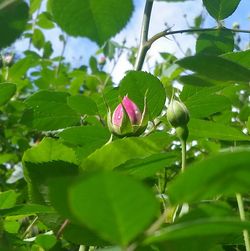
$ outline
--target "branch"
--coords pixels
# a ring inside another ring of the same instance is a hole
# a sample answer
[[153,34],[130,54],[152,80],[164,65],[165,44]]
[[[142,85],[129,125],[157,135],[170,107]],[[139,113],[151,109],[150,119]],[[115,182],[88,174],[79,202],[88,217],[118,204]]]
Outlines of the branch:
[[149,25],[150,21],[151,13],[153,5],[153,1],[151,0],[147,0],[145,5],[143,17],[141,32],[140,37],[140,41],[139,48],[135,64],[135,70],[141,70],[146,54],[149,48],[147,48],[146,43],[147,45],[148,35]]
[[[179,30],[173,31],[169,31],[169,29],[163,31],[158,33],[151,38],[146,42],[146,46],[150,48],[153,43],[160,38],[163,37],[170,35],[177,34],[187,33],[200,32],[211,32],[216,31],[222,29],[221,27],[217,28],[212,28],[188,29]],[[250,30],[231,29],[229,29],[224,27],[223,29],[226,30],[236,33],[237,32],[246,33],[250,33]]]
[[[205,32],[210,32],[217,31],[223,28],[219,27],[217,28],[209,28],[189,29],[185,29],[181,30],[171,31],[168,29],[158,33],[154,35],[154,36],[147,40],[144,40],[144,42],[141,41],[137,58],[135,66],[135,70],[141,70],[142,68],[143,63],[145,59],[147,51],[148,51],[154,42],[163,37],[165,37],[169,35],[180,34],[184,33]],[[223,27],[224,30],[227,30],[236,33],[238,32],[243,33],[249,33],[250,35],[250,30],[231,29]]]

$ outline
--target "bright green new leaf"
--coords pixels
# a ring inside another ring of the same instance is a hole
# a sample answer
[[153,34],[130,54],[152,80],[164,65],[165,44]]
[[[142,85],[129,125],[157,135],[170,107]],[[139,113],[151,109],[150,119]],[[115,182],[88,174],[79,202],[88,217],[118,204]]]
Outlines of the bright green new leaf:
[[250,70],[241,65],[234,62],[230,60],[215,56],[209,55],[198,55],[194,56],[186,57],[182,59],[175,62],[180,65],[180,66],[198,73],[199,74],[215,80],[227,81],[238,82],[242,82],[249,83],[250,75]]
[[159,153],[163,151],[163,149],[169,145],[171,141],[171,137],[164,132],[158,132],[146,137],[134,137],[119,139],[103,146],[90,155],[80,164],[83,169],[90,170],[98,169],[105,170],[111,170],[120,165],[131,159],[144,158],[156,153]]
[[0,209],[9,208],[14,206],[16,202],[17,196],[16,192],[13,190],[7,190],[9,191],[0,192]]
[[43,49],[43,47],[45,43],[45,38],[43,32],[39,29],[35,29],[32,36],[32,42],[35,48],[37,48],[39,51],[42,47]]
[[205,32],[200,34],[196,41],[196,54],[200,53],[214,55],[218,55],[229,52],[232,52],[234,48],[234,36],[232,32],[226,29],[218,29],[217,31],[211,32]]
[[29,12],[29,8],[26,2],[22,0],[15,0],[11,1],[7,0],[1,0],[0,3],[0,32],[1,36],[0,41],[0,49],[7,46],[11,45],[22,33],[25,29],[26,24],[28,20]]
[[30,0],[30,13],[32,14],[36,11],[38,10],[41,5],[42,0]]
[[131,71],[120,81],[120,88],[119,90],[122,97],[128,94],[128,96],[134,103],[138,105],[142,113],[144,106],[144,97],[146,94],[147,108],[148,113],[149,111],[150,118],[154,118],[159,115],[163,108],[165,103],[166,98],[166,94],[162,84],[159,79],[152,75],[148,73],[139,71]]
[[233,14],[240,2],[240,0],[229,0],[231,1],[225,0],[203,0],[203,3],[205,6],[210,15],[217,20],[222,20],[228,17]]
[[85,225],[99,234],[99,236],[115,244],[126,245],[147,228],[157,214],[158,212],[158,204],[152,192],[141,183],[133,179],[133,178],[112,172],[106,172],[102,173],[99,173],[82,178],[72,184],[69,188],[68,199],[70,207],[74,216],[78,219],[81,224]]
[[12,83],[1,83],[0,86],[0,106],[6,104],[15,93],[16,91],[16,85]]
[[185,202],[197,201],[199,200],[212,198],[214,196],[222,194],[228,195],[232,195],[236,193],[243,193],[249,191],[250,181],[250,175],[249,171],[250,161],[250,150],[246,149],[238,149],[240,150],[222,152],[216,155],[201,161],[191,164],[184,173],[175,178],[171,184],[170,183],[168,189],[170,200],[175,204]]
[[50,6],[56,22],[57,22],[62,29],[70,35],[75,36],[80,36],[87,37],[101,45],[107,40],[119,32],[125,26],[129,19],[132,14],[133,8],[133,4],[131,0],[115,1],[117,0],[70,0],[72,1],[64,0],[50,0]]
[[52,235],[46,234],[40,234],[36,236],[35,243],[36,243],[46,250],[49,250],[50,249],[56,244],[57,240],[55,236],[51,234]]
[[195,139],[198,138],[207,138],[225,140],[231,141],[229,140],[238,141],[250,141],[250,136],[244,134],[236,128],[219,123],[214,122],[205,120],[197,119],[191,119],[188,125],[189,130],[190,134],[190,137]]
[[250,69],[250,48],[249,50],[237,52],[232,52],[221,55],[221,57],[225,58],[226,59],[230,60],[242,65],[243,66],[249,69]]

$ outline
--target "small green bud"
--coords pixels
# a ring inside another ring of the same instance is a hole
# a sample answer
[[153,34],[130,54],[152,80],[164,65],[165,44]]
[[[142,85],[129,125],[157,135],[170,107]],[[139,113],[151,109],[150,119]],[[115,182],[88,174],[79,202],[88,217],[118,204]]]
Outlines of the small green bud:
[[188,137],[189,133],[188,127],[185,125],[186,126],[178,127],[176,129],[176,134],[179,139],[185,142],[186,142]]
[[175,100],[171,100],[171,101],[167,110],[167,118],[169,122],[172,126],[176,128],[178,127],[182,127],[187,125],[189,121],[189,113],[185,105],[181,102]]

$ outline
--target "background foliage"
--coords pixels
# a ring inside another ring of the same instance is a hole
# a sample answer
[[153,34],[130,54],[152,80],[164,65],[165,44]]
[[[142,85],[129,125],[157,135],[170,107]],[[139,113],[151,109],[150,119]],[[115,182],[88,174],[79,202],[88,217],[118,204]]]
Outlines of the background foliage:
[[[203,15],[198,16],[188,31],[175,32],[193,34],[196,40],[196,51],[191,55],[188,49],[182,59],[166,52],[160,52],[162,59],[148,72],[141,71],[137,64],[138,59],[145,63],[149,59],[144,57],[154,41],[163,36],[171,35],[173,30],[168,30],[156,37],[142,39],[139,49],[115,42],[111,39],[126,26],[134,10],[134,3],[130,0],[117,1],[113,0],[48,0],[0,0],[0,150],[0,249],[4,251],[21,250],[110,250],[114,251],[125,250],[218,251],[245,250],[247,232],[250,228],[249,214],[250,160],[250,108],[249,104],[250,50],[239,42],[239,27],[224,27],[224,22],[238,7],[240,0],[203,0],[203,5],[209,14],[217,23],[217,27],[205,29],[202,25]],[[129,96],[142,111],[146,102],[149,121],[146,131],[140,136],[119,138],[110,134],[106,122],[108,107],[113,111],[125,95]],[[181,161],[181,144],[165,115],[169,101],[173,95],[187,106],[190,116],[187,150],[187,167],[184,173],[180,173]],[[63,57],[68,36],[79,36],[89,38],[99,46],[97,54],[91,57],[88,64],[76,68]],[[117,60],[125,50],[129,61],[137,70],[129,71],[118,85],[112,81],[112,70],[108,72],[107,64],[117,64]],[[59,38],[63,45],[61,56],[53,57],[53,42],[46,39],[46,31],[60,26],[62,33]],[[23,49],[22,54],[15,54],[12,45],[18,39],[28,39],[28,49]],[[150,19],[150,7],[154,1],[146,1],[145,16]],[[148,31],[144,20],[144,35]],[[244,209],[239,206],[244,202]]]

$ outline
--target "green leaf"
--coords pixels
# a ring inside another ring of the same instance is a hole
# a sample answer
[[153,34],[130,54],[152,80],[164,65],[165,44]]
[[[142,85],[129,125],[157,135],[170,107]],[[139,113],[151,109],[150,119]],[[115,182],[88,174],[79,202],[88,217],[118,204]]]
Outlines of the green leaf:
[[63,92],[43,91],[39,91],[28,98],[25,102],[30,109],[25,112],[22,122],[31,127],[40,130],[54,130],[71,126],[76,125],[80,118],[78,114],[70,108],[67,104],[67,100],[68,94]]
[[17,195],[14,190],[7,190],[9,191],[1,192],[0,193],[0,209],[9,208],[15,205],[17,197]]
[[11,98],[15,93],[16,91],[16,85],[12,83],[1,83],[0,86],[0,106],[6,104]]
[[69,128],[60,133],[59,132],[59,137],[65,142],[77,147],[76,152],[77,156],[80,161],[87,157],[90,153],[94,152],[94,151],[102,146],[106,143],[107,143],[110,138],[110,133],[107,128],[99,126],[84,126],[80,127],[75,127]]
[[249,61],[250,55],[250,50],[246,50],[246,51],[235,52],[227,53],[220,56],[226,59],[230,60],[239,64],[249,69],[250,69],[250,59]]
[[[64,0],[51,0],[50,6],[56,22],[57,22],[62,29],[70,35],[75,36],[82,36],[87,37],[101,45],[107,40],[116,34],[125,26],[129,19],[132,14],[133,8],[133,4],[131,0],[118,1],[114,0],[88,0],[84,1],[80,0],[74,0],[70,1]],[[81,24],[87,24],[89,25],[78,25]]]
[[185,202],[197,201],[203,199],[207,199],[220,194],[231,195],[238,193],[243,193],[249,191],[250,181],[249,170],[250,162],[249,153],[250,155],[250,150],[246,149],[240,149],[233,152],[229,151],[223,152],[201,161],[191,164],[184,173],[180,175],[169,185],[168,190],[170,199],[174,204]]
[[32,14],[40,8],[42,0],[30,0],[30,13]]
[[78,112],[83,115],[85,114],[90,115],[97,115],[98,113],[98,109],[96,103],[89,97],[81,95],[77,95],[75,96],[70,96],[68,99],[68,105],[74,110]]
[[200,138],[207,138],[224,140],[229,141],[231,140],[236,141],[248,141],[250,140],[250,136],[244,134],[236,128],[232,127],[222,124],[210,121],[198,119],[191,119],[188,125],[189,130],[190,134],[190,137],[195,139]]
[[222,85],[226,83],[210,79],[203,76],[201,76],[197,74],[192,74],[190,75],[184,75],[179,77],[179,81],[185,85],[188,85],[200,87],[207,87],[215,85]]
[[38,17],[37,23],[36,24],[40,27],[44,29],[52,29],[54,28],[54,24],[52,20],[51,21],[51,16],[48,12],[45,12],[41,13]]
[[0,216],[3,217],[11,216],[26,215],[35,215],[40,213],[45,214],[50,214],[55,212],[53,208],[41,205],[35,204],[24,204],[22,205],[18,205],[14,207],[6,209],[0,209]]
[[[84,245],[89,246],[106,246],[108,243],[105,241],[104,241],[97,236],[95,232],[90,230],[84,226],[80,226],[75,224],[70,223],[65,229],[63,233],[63,235],[64,239],[65,239],[76,244]],[[60,187],[58,191],[60,192]]]
[[217,236],[223,236],[235,233],[239,233],[243,231],[243,229],[250,229],[250,222],[243,222],[237,219],[231,218],[223,218],[217,217],[219,218],[203,219],[199,219],[189,222],[184,222],[171,225],[160,230],[155,232],[153,236],[147,238],[145,241],[146,244],[158,242],[169,241],[180,241],[178,242],[184,241],[188,242],[189,238],[190,240],[202,238],[206,239]]
[[120,88],[119,90],[122,97],[128,94],[128,96],[134,103],[138,105],[141,111],[143,111],[144,105],[144,97],[146,94],[147,100],[147,109],[151,118],[154,118],[160,114],[164,106],[166,98],[166,94],[162,84],[159,79],[152,75],[148,73],[139,71],[131,71],[120,81]]
[[23,157],[23,161],[26,162],[39,163],[44,162],[48,162],[58,160],[69,162],[76,164],[78,162],[77,161],[74,150],[67,146],[57,140],[50,138],[43,138],[43,140],[37,145],[32,148],[27,150],[24,154]]
[[4,47],[8,46],[12,43],[21,35],[25,28],[29,15],[29,8],[27,4],[25,1],[19,0],[11,0],[13,1],[5,0],[1,0],[0,5],[0,32],[1,36],[0,43],[0,50]]
[[181,94],[181,100],[184,102],[188,109],[191,118],[205,118],[209,116],[210,115],[223,111],[227,109],[230,110],[231,108],[231,103],[229,99],[224,96],[215,94],[218,90],[224,88],[219,86],[207,87],[202,87],[202,88],[190,86],[185,86]]
[[43,32],[39,29],[35,29],[32,35],[32,42],[35,48],[37,48],[39,51],[42,47],[43,49],[43,47],[45,43],[45,38]]
[[90,228],[97,233],[101,237],[116,244],[119,244],[123,246],[127,244],[142,232],[152,221],[158,212],[158,204],[153,193],[142,184],[130,177],[113,172],[103,172],[77,179],[74,183],[69,186],[67,197],[67,201],[71,210],[73,215],[77,218],[79,223]]
[[36,243],[41,246],[44,250],[48,250],[50,249],[56,244],[57,240],[55,236],[53,235],[44,234],[40,234],[36,236],[35,243]]
[[21,59],[12,66],[9,71],[9,79],[14,80],[12,81],[19,80],[26,74],[29,69],[38,65],[39,64],[39,60],[40,58],[35,54],[36,55],[32,54],[30,55],[25,57]]
[[90,170],[99,169],[111,170],[114,168],[122,164],[131,159],[144,158],[149,156],[153,154],[161,152],[164,148],[170,144],[171,140],[170,136],[163,132],[159,132],[146,137],[134,137],[119,139],[103,146],[103,147],[98,149],[93,153],[86,158],[81,164],[81,168]]
[[219,29],[213,32],[205,32],[200,34],[196,42],[196,54],[200,53],[214,55],[219,55],[228,52],[232,52],[234,48],[234,36],[232,32],[226,29]]
[[222,20],[228,17],[233,14],[233,13],[237,8],[240,2],[240,0],[229,0],[231,1],[225,0],[203,0],[203,3],[205,6],[210,15],[217,20]]
[[175,62],[180,65],[180,66],[198,73],[209,78],[216,80],[229,81],[240,82],[244,82],[248,83],[250,78],[250,70],[230,60],[224,59],[225,58],[209,55],[197,55],[195,56],[187,57]]
[[177,157],[176,153],[167,152],[165,153],[161,153],[152,155],[148,157],[141,159],[136,159],[130,160],[119,166],[114,170],[120,171],[126,174],[132,175],[140,179],[144,179],[151,176],[155,175],[155,173],[163,169],[168,167],[174,163],[177,159]]
[[70,148],[64,145],[60,142],[54,139],[48,138],[44,138],[40,144],[30,149],[25,152],[22,160],[24,168],[24,175],[28,185],[30,195],[33,201],[37,203],[43,204],[48,202],[48,190],[47,186],[49,178],[63,176],[76,175],[78,172],[77,160],[74,151]]

